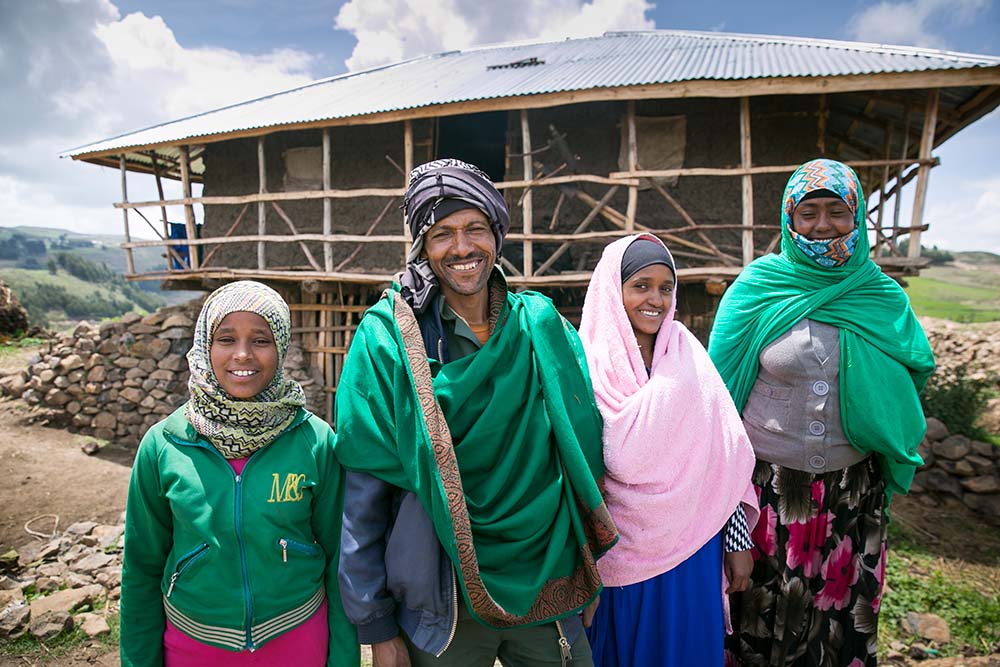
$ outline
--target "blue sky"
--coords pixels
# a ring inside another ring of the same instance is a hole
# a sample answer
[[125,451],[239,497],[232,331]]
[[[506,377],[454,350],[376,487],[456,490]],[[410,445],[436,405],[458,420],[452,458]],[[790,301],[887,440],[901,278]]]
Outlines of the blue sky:
[[[0,227],[27,224],[120,234],[122,217],[110,204],[121,199],[116,171],[57,158],[65,149],[142,127],[295,86],[311,80],[432,52],[524,39],[557,39],[613,29],[686,29],[853,40],[912,45],[1000,56],[1000,0],[892,0],[884,2],[799,3],[777,2],[653,2],[646,0],[511,0],[490,4],[475,0],[299,0],[294,4],[251,0],[30,0],[0,0],[0,84],[5,92],[0,107],[6,122],[0,128]],[[937,153],[943,164],[932,173],[926,218],[932,227],[924,242],[954,250],[981,249],[1000,252],[1000,117],[996,111],[947,142]],[[152,178],[130,178],[130,199],[155,199]],[[134,224],[135,236],[151,236]]]

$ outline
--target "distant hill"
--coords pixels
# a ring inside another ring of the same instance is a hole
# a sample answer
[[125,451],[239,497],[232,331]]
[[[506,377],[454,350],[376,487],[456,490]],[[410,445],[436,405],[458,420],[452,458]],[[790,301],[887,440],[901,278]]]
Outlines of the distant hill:
[[975,250],[974,252],[951,252],[952,262],[934,265],[921,271],[920,277],[906,279],[908,284],[905,290],[917,315],[941,318],[961,322],[983,322],[1000,320],[1000,255]]
[[[125,240],[122,236],[84,234],[67,230],[25,226],[0,229],[0,278],[9,284],[28,311],[31,324],[54,326],[82,319],[96,320],[119,316],[131,310],[146,312],[170,303],[185,301],[198,294],[190,292],[161,291],[158,282],[141,281],[129,282],[123,279],[126,268],[126,252],[118,246]],[[144,272],[165,267],[162,248],[135,248],[133,254],[136,272]]]

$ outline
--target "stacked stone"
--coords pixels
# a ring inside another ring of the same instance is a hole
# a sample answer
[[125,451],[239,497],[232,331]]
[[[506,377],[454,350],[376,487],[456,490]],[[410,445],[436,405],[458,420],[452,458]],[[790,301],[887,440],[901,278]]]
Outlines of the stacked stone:
[[962,435],[951,435],[944,424],[933,418],[927,418],[927,435],[918,450],[925,464],[917,471],[910,493],[949,495],[958,499],[975,512],[996,521],[1000,519],[1000,448],[990,443],[972,440]]
[[110,632],[105,618],[116,613],[121,583],[121,550],[124,524],[102,525],[92,521],[74,523],[60,534],[44,540],[37,540],[0,555],[0,639],[12,639],[29,632],[41,639],[47,639],[78,626],[92,638]]
[[965,324],[944,320],[929,318],[919,318],[933,348],[938,366],[943,369],[951,369],[965,367],[969,379],[984,379],[1000,381],[1000,322],[994,322],[975,324]]
[[[41,410],[50,425],[64,427],[105,440],[135,445],[150,426],[172,412],[188,398],[187,382],[189,377],[186,354],[191,347],[195,320],[200,309],[200,301],[194,301],[183,305],[167,307],[144,317],[134,313],[126,314],[120,321],[103,323],[98,327],[81,321],[72,332],[60,334],[50,343],[49,351],[37,356],[27,369],[0,379],[0,388],[5,394],[20,398]],[[309,409],[320,415],[325,415],[325,394],[318,370],[309,368],[309,358],[294,344],[289,348],[284,367],[285,373],[302,384]]]

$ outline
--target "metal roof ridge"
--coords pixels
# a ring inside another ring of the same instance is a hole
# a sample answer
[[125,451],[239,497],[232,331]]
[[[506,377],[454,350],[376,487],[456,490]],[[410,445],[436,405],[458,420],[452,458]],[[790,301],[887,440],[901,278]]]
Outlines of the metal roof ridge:
[[749,33],[732,33],[717,31],[709,31],[658,29],[653,30],[619,31],[607,31],[605,35],[621,36],[634,35],[670,35],[700,37],[721,40],[737,40],[760,43],[772,43],[799,44],[809,46],[826,46],[849,50],[886,53],[893,55],[913,55],[950,58],[954,60],[967,60],[990,61],[1000,64],[1000,57],[990,55],[914,46],[808,37],[755,34]]

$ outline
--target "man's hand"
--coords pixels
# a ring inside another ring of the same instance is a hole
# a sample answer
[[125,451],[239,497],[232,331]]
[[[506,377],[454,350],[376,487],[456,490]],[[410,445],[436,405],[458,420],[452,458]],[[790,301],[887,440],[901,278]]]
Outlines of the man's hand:
[[399,635],[392,639],[384,642],[372,644],[373,663],[373,667],[411,667],[411,663],[405,643]]
[[600,595],[594,599],[594,601],[585,608],[582,613],[582,623],[585,628],[590,628],[597,609],[600,602]]
[[750,577],[753,567],[753,560],[750,551],[729,552],[724,554],[724,568],[726,577],[729,583],[726,593],[728,594],[745,591],[749,586]]

